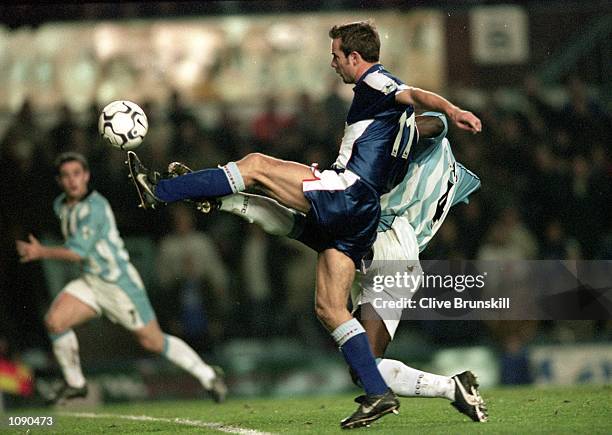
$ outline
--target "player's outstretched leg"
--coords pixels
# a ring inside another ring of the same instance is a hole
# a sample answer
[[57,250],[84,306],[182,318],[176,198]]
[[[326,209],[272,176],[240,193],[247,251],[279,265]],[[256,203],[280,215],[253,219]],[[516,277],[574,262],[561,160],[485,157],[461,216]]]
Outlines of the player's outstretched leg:
[[220,367],[212,366],[207,365],[192,348],[188,346],[185,342],[177,337],[166,334],[164,334],[164,349],[161,354],[175,364],[189,372],[198,379],[205,389],[212,397],[215,402],[220,403],[224,401],[228,392],[223,371]]
[[[192,202],[195,206],[197,210],[205,214],[211,213],[218,209],[221,205],[221,201],[216,198],[200,198],[202,199],[186,200],[186,202]],[[193,172],[193,170],[183,163],[178,161],[174,161],[168,165],[167,172],[168,178],[172,178],[184,175]]]
[[[382,359],[378,365],[379,371],[391,389],[400,396],[405,397],[445,398],[452,401],[451,405],[474,421],[483,423],[488,418],[486,405],[478,390],[478,384],[472,372],[467,371],[451,377],[433,374],[412,368],[399,361],[388,359]],[[363,399],[364,395],[355,399],[359,404]]]
[[128,151],[126,164],[128,165],[129,171],[129,177],[133,182],[136,188],[140,202],[139,207],[144,208],[154,208],[159,204],[163,204],[163,201],[156,196],[155,191],[155,187],[161,177],[159,173],[147,169],[141,162],[137,155],[132,151]]
[[162,178],[159,173],[148,170],[140,161],[135,152],[129,151],[127,163],[130,173],[130,177],[134,183],[140,198],[142,208],[155,208],[156,204],[174,202],[187,199],[208,198],[213,198],[227,195],[244,190],[245,186],[242,176],[235,162],[231,162],[221,167],[188,172],[178,177]]
[[237,162],[231,162],[217,168],[210,168],[189,172],[180,176],[164,178],[144,167],[134,152],[129,151],[127,163],[143,207],[150,208],[159,203],[169,203],[184,200],[198,201],[203,198],[218,198],[244,191],[247,188],[257,188],[286,206],[304,213],[310,209],[310,204],[304,195],[301,183],[312,176],[312,169],[302,164],[278,159],[258,153],[249,154]]
[[[295,217],[299,212],[283,206],[277,201],[268,197],[241,192],[219,198],[207,198],[197,199],[192,201],[198,211],[207,214],[219,210],[233,214],[241,217],[250,223],[258,225],[266,232],[273,235],[286,236],[290,234],[294,228],[295,222]],[[184,175],[193,171],[188,166],[181,162],[176,161],[169,164],[167,172],[169,177],[174,177]]]
[[223,372],[220,368],[207,365],[193,349],[189,345],[179,338],[162,332],[156,320],[152,320],[143,327],[133,331],[140,344],[146,349],[155,353],[160,354],[176,365],[185,370],[198,379],[204,388],[212,397],[218,403],[224,401],[228,391],[225,381]]
[[88,392],[86,381],[80,364],[78,339],[72,328],[96,316],[96,311],[91,307],[75,297],[69,292],[78,288],[81,283],[80,279],[70,283],[54,300],[45,318],[45,325],[51,340],[53,352],[62,371],[64,380],[61,386],[45,398],[48,404],[62,404],[71,399],[86,397]]
[[455,400],[455,382],[451,377],[438,375],[415,369],[399,361],[390,359],[381,359],[378,364],[378,368],[381,374],[391,389],[399,395],[405,397],[414,397],[445,398],[449,400]]
[[61,334],[49,334],[52,344],[54,354],[62,370],[64,376],[64,380],[62,384],[45,399],[48,404],[62,404],[69,400],[77,398],[83,398],[87,396],[88,388],[80,365],[78,341],[76,335],[73,330],[69,330]]
[[451,378],[455,381],[456,387],[455,400],[450,404],[460,412],[466,415],[476,422],[484,422],[488,420],[488,414],[486,405],[479,392],[476,378],[471,371],[466,371],[456,375]]

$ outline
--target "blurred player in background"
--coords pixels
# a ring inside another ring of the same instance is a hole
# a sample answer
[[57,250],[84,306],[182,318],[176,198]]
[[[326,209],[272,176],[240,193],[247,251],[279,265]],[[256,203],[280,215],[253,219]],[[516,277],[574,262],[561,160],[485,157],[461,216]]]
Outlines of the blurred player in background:
[[227,390],[221,371],[205,364],[195,351],[179,338],[162,333],[138,272],[132,264],[116,226],[113,212],[107,200],[99,192],[89,190],[88,183],[90,179],[89,167],[85,157],[77,153],[63,153],[56,159],[57,180],[63,192],[54,202],[54,210],[60,221],[65,242],[63,246],[44,246],[31,234],[28,241],[16,241],[21,263],[44,259],[50,259],[80,263],[83,275],[67,284],[54,300],[45,318],[54,353],[64,375],[64,383],[48,400],[53,403],[63,402],[69,399],[87,396],[87,385],[81,369],[77,337],[72,328],[102,314],[112,321],[121,325],[131,332],[145,349],[163,356],[196,377],[217,403],[224,400]]
[[400,402],[379,374],[365,329],[346,308],[356,269],[373,244],[380,215],[380,196],[395,187],[406,173],[410,148],[419,139],[414,127],[414,104],[444,112],[460,127],[475,132],[480,131],[480,120],[469,112],[463,111],[438,95],[408,86],[392,75],[379,63],[380,39],[374,26],[369,22],[359,22],[333,27],[329,33],[332,43],[332,67],[346,83],[355,84],[353,101],[347,117],[347,124],[338,157],[332,169],[323,171],[294,162],[284,161],[260,154],[250,154],[240,160],[215,169],[206,169],[170,179],[161,179],[143,166],[133,152],[127,152],[130,172],[144,208],[158,204],[205,197],[219,197],[257,187],[284,205],[304,213],[300,234],[295,237],[318,252],[315,310],[318,318],[339,346],[346,361],[359,379],[366,393],[357,410],[340,423],[343,428],[361,427],[399,408]]
[[[364,326],[380,371],[387,384],[396,394],[406,397],[436,397],[449,399],[457,410],[479,422],[488,420],[486,406],[478,391],[478,385],[472,372],[464,372],[453,377],[436,375],[415,369],[395,360],[382,359],[401,319],[403,308],[376,308],[375,299],[395,302],[394,306],[401,307],[400,302],[413,296],[418,288],[385,288],[381,293],[373,288],[373,276],[392,276],[409,268],[416,277],[422,272],[419,262],[419,256],[442,225],[451,207],[459,203],[468,201],[468,196],[480,187],[479,178],[455,160],[449,142],[446,138],[448,127],[446,118],[441,113],[427,112],[415,118],[420,139],[411,152],[411,163],[403,181],[391,191],[381,197],[381,218],[378,225],[377,236],[365,274],[360,281],[359,290],[352,295],[355,315]],[[295,226],[300,212],[284,207],[275,200],[259,195],[238,193],[215,200],[204,200],[196,203],[199,209],[206,212],[217,209],[240,216],[249,222],[260,226],[269,234],[292,237],[296,232]],[[168,173],[181,174],[191,170],[179,161],[169,164]]]

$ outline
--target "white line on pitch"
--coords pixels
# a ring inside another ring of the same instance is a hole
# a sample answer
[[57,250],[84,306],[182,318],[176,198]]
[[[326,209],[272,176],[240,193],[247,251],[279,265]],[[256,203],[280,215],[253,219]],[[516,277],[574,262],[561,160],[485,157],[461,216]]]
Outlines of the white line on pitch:
[[144,415],[136,416],[138,415],[106,414],[82,412],[62,412],[58,415],[81,418],[115,418],[136,421],[146,421],[176,424],[187,426],[198,427],[211,429],[226,433],[245,435],[271,435],[270,433],[228,425],[222,423],[210,422],[180,418],[170,418],[152,417]]

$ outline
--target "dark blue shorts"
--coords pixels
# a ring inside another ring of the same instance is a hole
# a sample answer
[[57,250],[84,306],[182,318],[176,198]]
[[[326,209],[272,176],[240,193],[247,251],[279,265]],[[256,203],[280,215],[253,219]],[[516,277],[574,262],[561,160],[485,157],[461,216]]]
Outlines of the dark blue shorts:
[[356,268],[360,268],[362,258],[368,254],[376,238],[378,224],[380,217],[380,198],[375,190],[349,171],[339,172],[332,170],[321,171],[313,170],[314,179],[303,181],[304,194],[311,204],[311,209],[301,223],[301,233],[295,238],[318,252],[331,248],[335,248],[349,256],[355,264]]

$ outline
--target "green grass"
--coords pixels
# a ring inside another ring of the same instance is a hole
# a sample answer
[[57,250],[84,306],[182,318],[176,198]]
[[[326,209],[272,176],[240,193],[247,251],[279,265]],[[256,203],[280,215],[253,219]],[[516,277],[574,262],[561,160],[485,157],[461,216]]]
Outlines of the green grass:
[[[484,424],[474,423],[458,413],[444,399],[402,399],[400,416],[389,415],[376,422],[369,428],[356,430],[369,434],[425,433],[429,434],[486,433],[540,433],[555,434],[566,433],[583,434],[612,433],[612,386],[585,386],[556,388],[513,388],[485,390],[483,395],[489,406],[490,421]],[[145,416],[171,420],[178,418],[210,423],[221,423],[241,428],[276,433],[308,433],[312,434],[345,433],[339,429],[339,420],[357,408],[350,395],[278,399],[244,399],[228,400],[225,404],[217,405],[209,401],[169,401],[107,405],[91,410],[70,410],[66,412],[90,412],[102,414]],[[223,433],[213,428],[187,426],[169,421],[133,421],[114,417],[94,418],[75,417],[44,409],[12,410],[3,417],[0,432],[5,429],[8,415],[54,415],[55,423],[52,429],[32,429],[31,433],[88,433]]]

